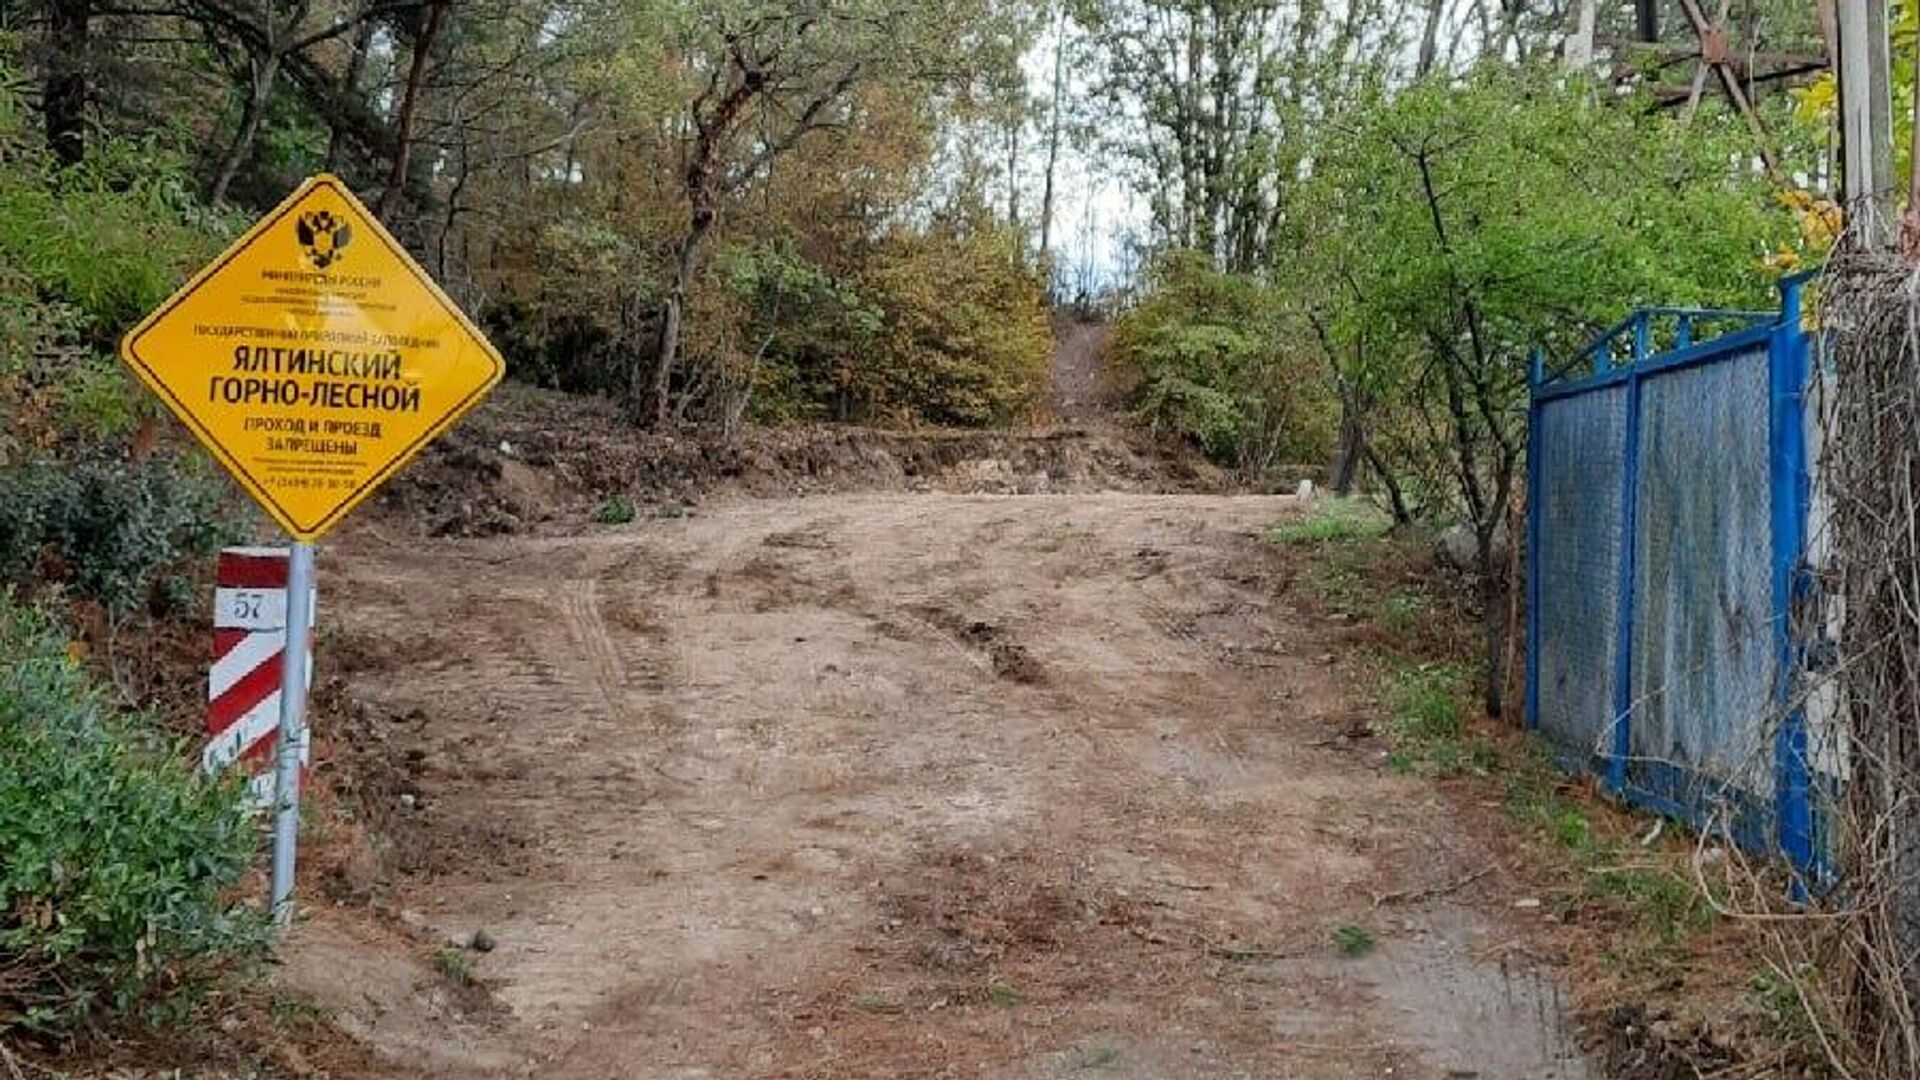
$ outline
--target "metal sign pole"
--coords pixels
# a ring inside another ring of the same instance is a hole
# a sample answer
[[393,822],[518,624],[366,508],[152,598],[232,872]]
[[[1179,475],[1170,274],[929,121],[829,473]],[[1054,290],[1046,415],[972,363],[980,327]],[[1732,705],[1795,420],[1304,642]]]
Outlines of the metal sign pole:
[[281,689],[279,736],[276,749],[275,818],[270,916],[282,926],[291,920],[299,818],[299,804],[303,751],[307,737],[304,721],[310,655],[314,577],[314,546],[308,541],[293,542],[288,567],[286,620]]
[[[288,561],[278,745],[274,768],[253,778],[256,806],[270,785],[276,811],[269,916],[282,924],[291,918],[300,793],[308,737],[304,719],[311,658],[314,564],[312,544],[421,449],[485,397],[505,374],[505,359],[338,177],[313,176],[125,336],[121,356],[294,541]],[[266,738],[274,717],[264,697],[208,712],[213,741],[205,757],[223,764]],[[229,659],[208,686],[231,691],[234,669],[259,670],[273,662],[266,641]],[[260,297],[262,279],[277,282],[271,297]],[[220,328],[218,343],[209,344],[208,327]],[[258,618],[231,630],[251,633]],[[208,351],[231,349],[231,362]],[[257,695],[257,680],[249,680],[244,692]],[[325,351],[328,364],[309,362]]]

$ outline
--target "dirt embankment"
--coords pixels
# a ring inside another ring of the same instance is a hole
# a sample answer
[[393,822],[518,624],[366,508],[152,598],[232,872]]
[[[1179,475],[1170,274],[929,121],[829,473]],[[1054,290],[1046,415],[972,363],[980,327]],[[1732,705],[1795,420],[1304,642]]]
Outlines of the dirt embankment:
[[678,507],[724,491],[763,497],[860,492],[932,491],[965,494],[1058,494],[1106,491],[1153,493],[1220,491],[1230,485],[1222,472],[1188,452],[1109,425],[1064,425],[1031,433],[973,430],[892,431],[850,426],[750,429],[731,442],[714,433],[662,434],[636,430],[611,403],[508,385],[388,485],[378,499],[385,524],[410,532],[438,536],[481,536],[536,531],[541,524],[576,525],[607,498],[619,496],[641,508]]

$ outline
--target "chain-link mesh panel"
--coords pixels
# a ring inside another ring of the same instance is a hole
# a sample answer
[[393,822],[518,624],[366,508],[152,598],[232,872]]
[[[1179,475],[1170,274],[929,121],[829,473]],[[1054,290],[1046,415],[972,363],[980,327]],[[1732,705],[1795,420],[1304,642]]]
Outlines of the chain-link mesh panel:
[[1743,811],[1768,806],[1774,786],[1772,679],[1775,663],[1772,591],[1769,442],[1769,355],[1763,344],[1719,361],[1647,377],[1642,384],[1635,529],[1629,784],[1696,807],[1743,795]]
[[1625,448],[1626,386],[1619,385],[1541,404],[1537,434],[1536,507],[1541,516],[1538,537],[1538,716],[1541,730],[1586,765],[1610,750],[1619,564],[1621,545],[1621,485]]

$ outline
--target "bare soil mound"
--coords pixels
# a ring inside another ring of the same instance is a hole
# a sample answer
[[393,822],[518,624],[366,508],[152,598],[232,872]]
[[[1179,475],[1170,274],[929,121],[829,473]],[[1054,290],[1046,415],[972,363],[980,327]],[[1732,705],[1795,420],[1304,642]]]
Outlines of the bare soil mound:
[[1163,493],[1221,491],[1228,483],[1220,471],[1190,453],[1120,430],[1066,426],[1032,433],[937,429],[897,431],[838,425],[752,429],[730,443],[715,432],[664,434],[636,430],[607,402],[515,386],[504,388],[386,487],[379,500],[388,525],[436,536],[479,536],[528,531],[545,522],[576,523],[604,501],[618,495],[641,509],[682,506],[713,494],[734,493],[763,497],[862,492],[935,491],[952,493],[1053,494],[1104,491]]

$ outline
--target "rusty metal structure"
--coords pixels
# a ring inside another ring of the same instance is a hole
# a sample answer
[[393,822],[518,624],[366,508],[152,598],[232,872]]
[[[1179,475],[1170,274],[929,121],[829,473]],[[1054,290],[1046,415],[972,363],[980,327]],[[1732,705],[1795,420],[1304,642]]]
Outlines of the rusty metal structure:
[[1732,0],[1720,0],[1711,19],[1699,0],[1677,0],[1690,40],[1669,43],[1661,39],[1659,0],[1635,0],[1635,39],[1620,50],[1623,59],[1616,61],[1615,79],[1624,80],[1645,75],[1646,68],[1624,62],[1628,56],[1653,58],[1652,71],[1656,81],[1672,70],[1692,63],[1691,77],[1686,84],[1657,82],[1652,92],[1659,108],[1676,108],[1689,117],[1705,97],[1710,79],[1745,121],[1754,137],[1756,150],[1769,172],[1778,175],[1778,163],[1766,125],[1755,105],[1755,96],[1770,84],[1786,85],[1828,70],[1830,47],[1819,52],[1764,51],[1739,47],[1731,18]]

